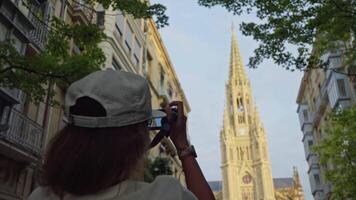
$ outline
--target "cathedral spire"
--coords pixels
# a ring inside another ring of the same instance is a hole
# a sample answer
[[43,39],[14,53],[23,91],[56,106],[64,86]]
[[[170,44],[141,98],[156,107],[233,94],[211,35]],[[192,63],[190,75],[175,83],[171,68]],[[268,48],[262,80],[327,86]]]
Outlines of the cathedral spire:
[[222,157],[222,166],[223,182],[222,186],[223,192],[223,199],[246,200],[254,199],[275,200],[272,177],[267,150],[267,143],[263,126],[259,118],[257,107],[254,103],[252,96],[252,91],[247,77],[245,71],[241,57],[234,26],[232,24],[231,52],[228,82],[226,86],[226,98],[223,123],[220,137]]
[[235,80],[243,81],[247,81],[247,77],[245,72],[243,64],[238,46],[237,38],[234,26],[234,24],[232,24],[232,28],[231,46],[230,65],[230,72],[229,79],[230,83],[233,82],[237,81]]

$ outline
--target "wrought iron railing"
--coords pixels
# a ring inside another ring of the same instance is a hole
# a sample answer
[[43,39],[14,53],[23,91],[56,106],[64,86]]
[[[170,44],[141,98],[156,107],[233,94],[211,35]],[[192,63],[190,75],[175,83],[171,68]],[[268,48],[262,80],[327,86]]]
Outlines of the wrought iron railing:
[[78,11],[82,13],[85,17],[88,22],[91,23],[95,24],[96,22],[96,18],[97,18],[95,9],[91,6],[87,4],[85,4],[85,2],[81,0],[72,0],[71,2],[71,6],[72,6],[74,11]]
[[35,0],[28,1],[32,3],[31,8],[37,8],[35,9],[31,9],[28,16],[29,19],[35,28],[30,31],[29,36],[30,40],[39,48],[42,50],[44,49],[47,40],[48,34],[49,21],[48,18],[48,13],[40,9],[40,3],[36,0]]
[[8,131],[0,132],[0,137],[9,142],[17,146],[18,148],[31,153],[37,156],[39,156],[41,152],[42,139],[43,135],[43,129],[40,125],[28,118],[20,112],[14,109],[12,109],[10,118],[9,123],[9,128]]
[[42,50],[44,49],[47,39],[48,33],[48,29],[47,22],[45,21],[41,21],[35,17],[31,15],[30,19],[35,28],[34,29],[30,31],[29,36],[30,40],[39,48]]

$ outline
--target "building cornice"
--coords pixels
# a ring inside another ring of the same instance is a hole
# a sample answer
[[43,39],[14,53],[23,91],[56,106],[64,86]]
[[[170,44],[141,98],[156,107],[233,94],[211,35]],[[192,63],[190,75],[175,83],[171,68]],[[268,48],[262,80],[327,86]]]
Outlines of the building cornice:
[[177,75],[172,64],[167,50],[165,46],[158,30],[155,23],[152,19],[149,19],[148,22],[150,28],[153,32],[152,36],[153,36],[156,42],[159,46],[160,48],[163,52],[163,58],[167,65],[169,72],[174,76],[172,76],[176,85],[177,85],[179,92],[180,96],[184,99],[182,99],[185,103],[185,104],[188,114],[191,110],[191,108],[185,94],[179,81],[177,77]]

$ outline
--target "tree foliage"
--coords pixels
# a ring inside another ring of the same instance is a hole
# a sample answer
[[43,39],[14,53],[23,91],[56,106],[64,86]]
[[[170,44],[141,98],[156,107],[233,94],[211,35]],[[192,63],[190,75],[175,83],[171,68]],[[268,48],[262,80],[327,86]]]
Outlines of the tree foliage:
[[[9,40],[0,43],[0,87],[13,88],[17,88],[21,90],[26,94],[27,98],[35,103],[43,102],[48,97],[51,104],[56,103],[53,98],[55,94],[54,90],[52,86],[54,84],[65,87],[74,81],[88,74],[101,68],[105,61],[105,57],[102,51],[97,45],[106,38],[102,30],[97,26],[93,24],[68,25],[63,21],[54,17],[49,24],[48,29],[49,29],[48,40],[43,51],[35,55],[28,57],[18,52],[13,45],[13,41]],[[146,18],[155,17],[158,28],[168,25],[168,18],[165,14],[165,7],[160,4],[155,4],[149,5],[146,1],[136,0],[90,0],[82,1],[87,4],[72,0],[89,8],[93,5],[99,3],[105,8],[119,9],[125,13],[131,15],[136,18]],[[71,53],[70,48],[72,42],[80,53]],[[22,0],[23,5],[32,10],[30,1]],[[37,18],[39,18],[38,13],[32,13]],[[40,18],[39,22],[45,23]]]
[[[0,43],[0,87],[13,88],[18,88],[25,92],[28,98],[36,103],[44,100],[48,91],[50,98],[55,95],[53,88],[48,90],[49,84],[54,84],[62,86],[66,86],[76,80],[96,70],[98,70],[105,60],[105,57],[101,49],[96,45],[106,38],[102,31],[94,25],[69,25],[60,20],[54,18],[48,35],[48,41],[44,51],[30,57],[24,56],[16,50],[11,41],[5,41]],[[80,51],[80,54],[72,54],[69,47],[72,41]],[[54,104],[53,97],[50,102]]]
[[164,5],[160,4],[154,4],[150,5],[147,1],[137,0],[87,0],[83,2],[85,2],[92,5],[98,3],[100,3],[106,9],[111,8],[115,10],[120,10],[126,13],[131,15],[136,18],[143,18],[145,19],[154,17],[156,19],[155,21],[158,28],[168,25],[168,16],[165,14],[166,8]]
[[144,178],[146,182],[150,182],[154,181],[155,178],[160,175],[172,175],[173,173],[171,167],[171,162],[168,158],[162,157],[156,157],[154,160],[148,159],[146,161],[145,177]]
[[[259,46],[255,49],[254,54],[249,60],[249,66],[255,68],[265,59],[271,59],[276,63],[281,66],[294,71],[295,69],[304,70],[317,67],[327,69],[329,64],[319,59],[327,52],[342,49],[343,59],[343,65],[352,70],[356,69],[356,42],[355,38],[356,26],[356,2],[351,0],[198,0],[199,5],[207,7],[221,6],[236,15],[244,13],[254,14],[260,19],[260,23],[252,22],[242,22],[240,27],[244,35],[251,36],[259,42]],[[29,58],[23,56],[15,51],[7,41],[0,44],[0,87],[20,88],[35,102],[43,101],[46,93],[46,86],[50,83],[58,84],[69,83],[73,80],[101,67],[105,58],[102,52],[96,45],[106,37],[97,26],[91,25],[81,25],[69,26],[58,20],[51,23],[49,38],[44,52]],[[165,6],[161,4],[150,4],[146,1],[136,0],[83,0],[88,5],[101,5],[105,8],[118,9],[136,18],[154,18],[158,27],[163,27],[169,24]],[[68,48],[73,40],[82,51],[79,55],[69,53]],[[296,54],[290,51],[290,45],[296,45],[298,50]],[[50,98],[54,93],[50,91]],[[79,3],[77,0],[71,0]]]
[[[259,46],[255,49],[254,54],[249,60],[249,66],[255,68],[265,59],[271,59],[277,64],[288,69],[293,70],[298,69],[303,70],[316,67],[326,69],[329,64],[319,59],[324,53],[342,49],[344,56],[344,65],[355,69],[356,51],[356,42],[355,38],[356,28],[356,1],[348,0],[198,0],[199,4],[207,7],[222,6],[235,14],[247,13],[254,14],[260,19],[260,23],[252,22],[242,22],[240,27],[244,35],[251,36],[259,42]],[[296,54],[290,51],[292,45],[296,46],[298,50]]]
[[332,199],[356,199],[356,147],[356,107],[344,110],[340,110],[330,114],[328,118],[326,129],[326,136],[314,150],[320,155],[320,164],[325,167],[325,178],[332,183]]

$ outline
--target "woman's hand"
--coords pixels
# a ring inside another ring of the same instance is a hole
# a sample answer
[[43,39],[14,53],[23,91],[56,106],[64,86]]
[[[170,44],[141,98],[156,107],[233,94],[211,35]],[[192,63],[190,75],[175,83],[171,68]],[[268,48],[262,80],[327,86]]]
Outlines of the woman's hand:
[[[182,158],[180,158],[185,176],[186,183],[189,190],[200,200],[215,200],[214,195],[201,170],[194,156],[190,155],[191,156],[185,156]],[[166,110],[168,121],[171,125],[170,130],[170,136],[178,152],[185,150],[190,146],[189,142],[187,138],[186,125],[187,118],[184,114],[184,107],[182,102],[178,101],[174,101],[167,106]],[[177,109],[177,117],[175,121],[172,121],[172,110],[171,112],[172,107]]]
[[[187,118],[184,114],[184,107],[183,102],[179,101],[173,101],[167,106],[166,106],[165,110],[167,114],[168,122],[169,122],[171,126],[170,131],[170,137],[172,140],[178,152],[184,150],[189,147],[189,143],[187,138],[186,125]],[[172,113],[172,108],[176,108],[177,112],[177,116],[176,120],[173,120]]]

